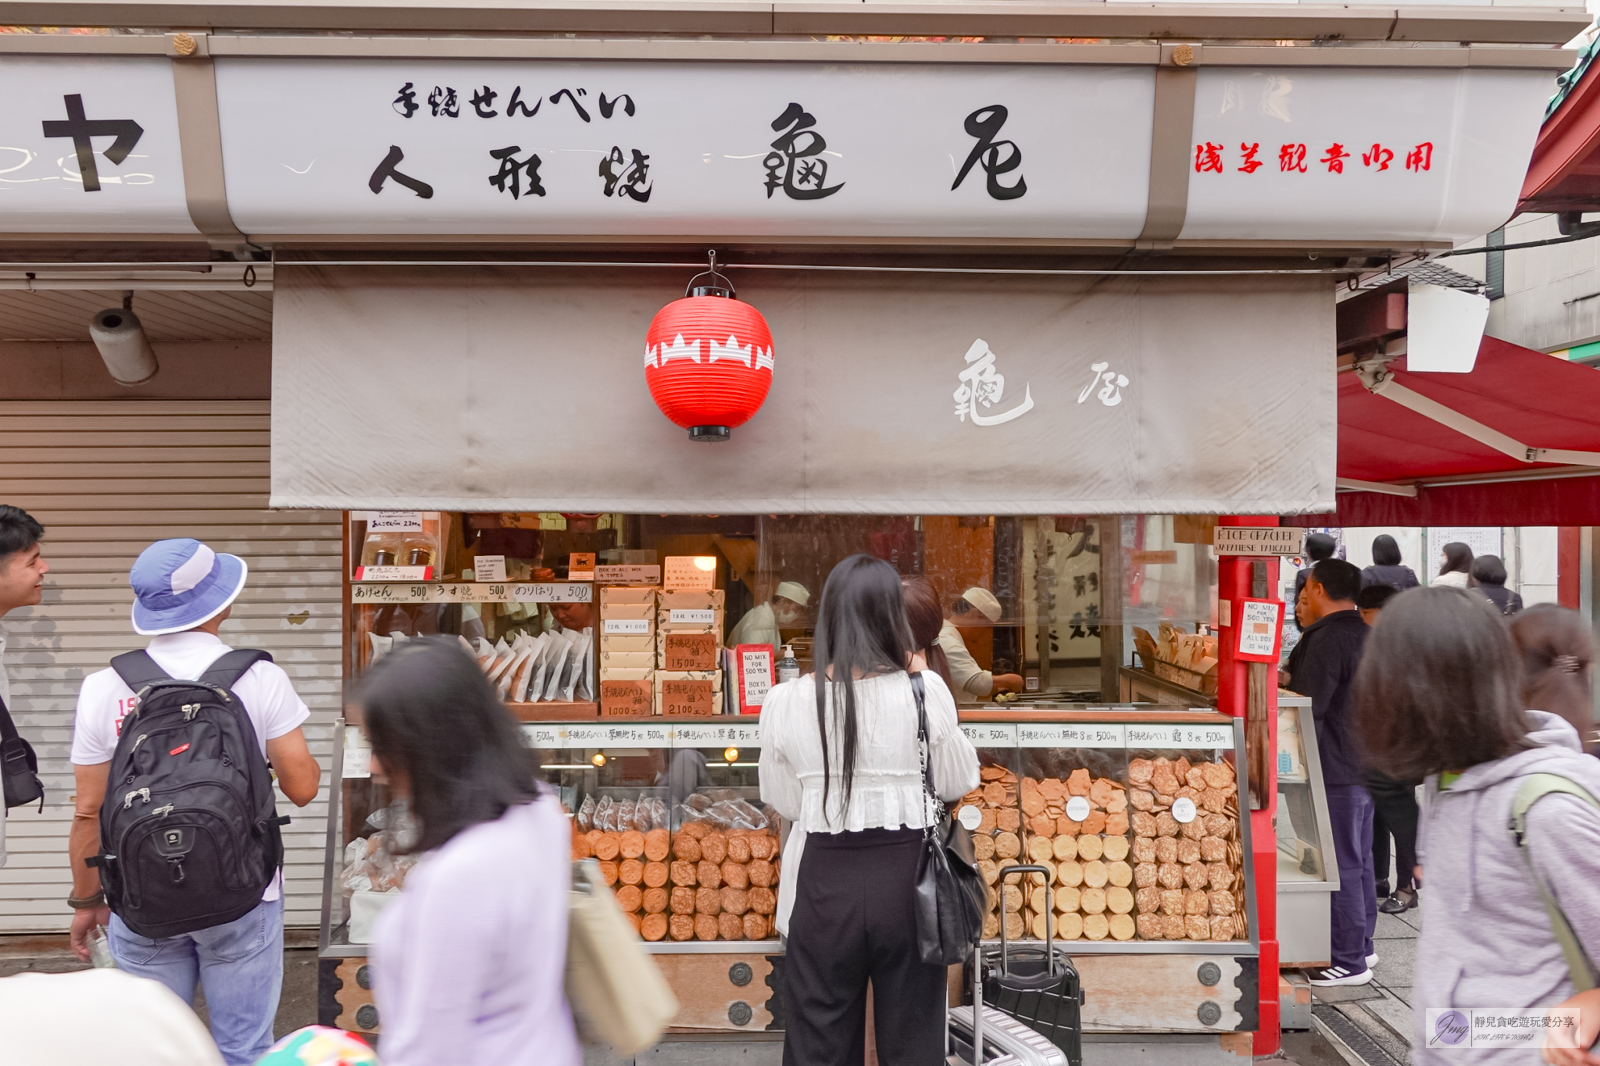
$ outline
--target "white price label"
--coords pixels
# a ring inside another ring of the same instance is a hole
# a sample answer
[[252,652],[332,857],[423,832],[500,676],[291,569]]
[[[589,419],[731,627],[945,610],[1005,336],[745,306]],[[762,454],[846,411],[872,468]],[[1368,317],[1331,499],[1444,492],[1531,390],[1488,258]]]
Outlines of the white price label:
[[1179,797],[1173,802],[1171,813],[1175,821],[1181,824],[1191,823],[1197,815],[1197,809],[1193,800],[1188,797]]
[[[352,583],[352,603],[474,603],[497,602],[582,603],[592,602],[594,595],[591,583],[512,583],[485,583],[405,584],[398,585]],[[393,568],[399,570],[425,570],[430,568]],[[363,568],[369,573],[377,568]]]
[[502,555],[479,555],[474,562],[474,574],[476,582],[504,582],[506,578],[506,557]]
[[961,723],[961,729],[975,747],[1015,747],[1017,743],[1017,725],[1010,723],[980,723]]
[[667,747],[671,741],[670,728],[664,724],[655,725],[645,724],[641,725],[608,725],[604,727],[605,733],[604,744],[614,746],[639,747]]
[[399,566],[363,566],[358,569],[357,581],[426,581],[432,577],[432,568],[428,566]]
[[606,741],[606,727],[594,725],[571,725],[558,728],[565,747],[569,749],[597,748],[603,746]]
[[981,812],[976,806],[968,804],[961,808],[957,816],[960,824],[970,832],[976,831],[981,823]]
[[1175,724],[1131,725],[1126,726],[1126,745],[1131,748],[1180,749],[1205,749],[1232,748],[1234,744],[1233,728],[1225,725],[1189,726]]
[[659,585],[661,581],[661,569],[659,565],[598,565],[595,570],[595,576],[598,581],[605,584]]
[[1091,810],[1090,801],[1084,796],[1071,796],[1065,806],[1066,816],[1073,821],[1080,822],[1086,820]]
[[673,747],[681,748],[722,748],[730,745],[747,748],[759,746],[760,738],[759,721],[748,721],[711,724],[703,723],[679,723],[671,727]]
[[423,531],[422,512],[408,511],[370,511],[367,517],[367,533],[388,532],[419,532]]
[[1039,724],[1021,723],[1017,725],[1019,746],[1030,748],[1120,748],[1125,746],[1124,726],[1113,723],[1099,724]]
[[358,726],[346,726],[341,772],[344,779],[370,778],[371,749]]
[[773,681],[773,667],[771,651],[763,649],[759,651],[746,651],[742,653],[741,671],[744,688],[743,703],[747,706],[762,706],[772,687]]
[[616,635],[648,635],[651,631],[651,624],[649,620],[643,619],[604,619],[602,625],[603,634]]
[[561,732],[557,726],[549,724],[524,724],[522,728],[524,742],[529,746],[544,751],[552,751],[561,750],[564,746]]
[[712,609],[669,609],[669,621],[673,624],[714,624],[716,620],[716,611]]

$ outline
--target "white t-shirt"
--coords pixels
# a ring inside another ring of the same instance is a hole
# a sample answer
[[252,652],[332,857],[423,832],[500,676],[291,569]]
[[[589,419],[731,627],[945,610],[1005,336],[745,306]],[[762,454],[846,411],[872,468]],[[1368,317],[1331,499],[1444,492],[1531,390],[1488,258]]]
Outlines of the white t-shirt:
[[[78,698],[70,761],[75,765],[97,765],[111,761],[124,719],[137,703],[136,696],[111,667],[85,677]],[[309,710],[296,693],[286,673],[274,663],[256,662],[232,687],[251,720],[264,758],[267,743],[294,731],[309,717]],[[146,651],[170,677],[194,681],[221,656],[232,649],[211,633],[193,630],[151,638]],[[280,897],[281,872],[264,894],[263,901],[272,901]]]

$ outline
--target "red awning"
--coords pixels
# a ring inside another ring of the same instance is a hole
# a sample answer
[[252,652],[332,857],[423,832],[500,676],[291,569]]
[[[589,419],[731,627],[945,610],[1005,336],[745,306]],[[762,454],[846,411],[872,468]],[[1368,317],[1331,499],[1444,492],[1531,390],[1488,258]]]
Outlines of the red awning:
[[[1556,111],[1546,119],[1537,138],[1520,198],[1517,213],[1577,211],[1593,211],[1600,207],[1600,78],[1591,65],[1573,75],[1577,79]],[[1591,58],[1586,49],[1584,59]]]
[[[1339,424],[1337,473],[1341,482],[1381,483],[1388,491],[1339,491],[1336,516],[1302,516],[1289,520],[1297,524],[1341,526],[1546,525],[1600,525],[1600,457],[1563,455],[1559,452],[1600,453],[1600,371],[1491,338],[1484,338],[1474,370],[1467,374],[1409,373],[1402,358],[1390,362],[1387,394],[1375,394],[1354,371],[1341,372],[1338,386]],[[1527,462],[1519,445],[1558,453],[1534,455],[1546,461]]]

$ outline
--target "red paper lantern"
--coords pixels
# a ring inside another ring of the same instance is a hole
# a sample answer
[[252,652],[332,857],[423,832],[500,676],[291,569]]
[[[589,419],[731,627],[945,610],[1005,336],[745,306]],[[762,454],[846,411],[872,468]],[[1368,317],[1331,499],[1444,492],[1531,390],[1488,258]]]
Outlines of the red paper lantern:
[[656,403],[669,420],[688,430],[691,440],[712,442],[730,439],[731,429],[744,423],[762,406],[771,385],[773,368],[773,343],[767,323],[757,310],[736,298],[731,285],[692,286],[690,295],[666,305],[654,318],[647,334],[644,357],[646,382]]

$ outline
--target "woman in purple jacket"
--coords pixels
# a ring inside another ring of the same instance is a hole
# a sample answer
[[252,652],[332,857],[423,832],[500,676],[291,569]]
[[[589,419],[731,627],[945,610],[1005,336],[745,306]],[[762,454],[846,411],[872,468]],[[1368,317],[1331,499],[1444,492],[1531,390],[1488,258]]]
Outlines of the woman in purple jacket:
[[471,656],[452,640],[418,639],[385,656],[370,672],[362,696],[363,723],[371,741],[373,774],[383,773],[420,825],[413,851],[423,856],[407,877],[404,892],[379,915],[370,949],[385,1066],[440,1066],[451,1063],[503,1066],[577,1066],[583,1060],[563,986],[570,874],[570,824],[556,796],[540,782],[536,754],[521,743],[516,724]]

